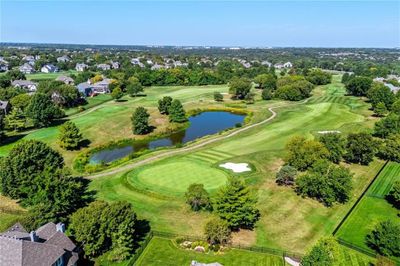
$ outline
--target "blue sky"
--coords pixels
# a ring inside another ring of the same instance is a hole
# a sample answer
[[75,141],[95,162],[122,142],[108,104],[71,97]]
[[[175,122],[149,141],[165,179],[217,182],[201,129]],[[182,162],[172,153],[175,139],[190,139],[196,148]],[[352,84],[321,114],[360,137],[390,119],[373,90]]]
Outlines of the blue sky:
[[72,43],[89,44],[156,45],[199,45],[222,46],[276,46],[319,47],[400,47],[400,1],[307,1],[189,1],[111,1],[78,0],[62,1],[58,0],[43,1],[0,0],[0,42]]

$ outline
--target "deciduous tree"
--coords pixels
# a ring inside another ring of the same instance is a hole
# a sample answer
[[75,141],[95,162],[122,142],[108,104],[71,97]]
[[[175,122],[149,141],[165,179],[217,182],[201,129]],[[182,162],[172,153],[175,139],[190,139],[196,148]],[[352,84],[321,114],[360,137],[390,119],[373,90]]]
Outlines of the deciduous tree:
[[166,96],[164,97],[158,101],[158,108],[160,113],[163,114],[169,114],[169,109],[173,100],[170,96]]
[[171,122],[175,122],[180,123],[187,121],[186,114],[180,101],[176,99],[172,101],[171,105],[168,110],[169,114],[169,119]]
[[346,153],[344,156],[345,160],[349,162],[358,163],[364,165],[368,165],[373,159],[375,155],[377,146],[376,142],[370,134],[362,132],[363,133],[353,133],[348,135],[347,140],[346,149]]
[[185,192],[186,203],[190,205],[191,209],[195,211],[198,211],[202,209],[208,209],[211,207],[210,203],[210,198],[208,192],[204,189],[204,185],[202,184],[191,184],[188,188],[186,194]]
[[400,225],[398,222],[394,222],[389,220],[378,223],[375,228],[367,237],[366,240],[368,245],[382,255],[400,257]]
[[226,220],[223,220],[219,218],[213,218],[206,223],[204,230],[204,234],[208,242],[213,245],[216,244],[224,244],[228,243],[231,237],[231,231]]
[[131,118],[132,124],[132,130],[134,134],[143,135],[148,133],[151,131],[151,127],[149,125],[149,121],[148,121],[150,116],[147,111],[144,107],[140,107],[136,108]]

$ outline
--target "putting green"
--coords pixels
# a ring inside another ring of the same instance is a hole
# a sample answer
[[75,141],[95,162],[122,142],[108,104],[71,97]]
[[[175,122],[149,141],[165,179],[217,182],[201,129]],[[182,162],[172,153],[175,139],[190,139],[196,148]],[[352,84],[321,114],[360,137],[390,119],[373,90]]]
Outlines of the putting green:
[[129,173],[127,177],[129,182],[137,189],[155,192],[170,195],[182,195],[187,189],[190,184],[197,183],[204,184],[205,189],[210,192],[215,190],[226,183],[228,175],[226,172],[217,169],[208,164],[198,161],[187,160],[183,158],[177,160],[158,163],[149,167],[144,167]]

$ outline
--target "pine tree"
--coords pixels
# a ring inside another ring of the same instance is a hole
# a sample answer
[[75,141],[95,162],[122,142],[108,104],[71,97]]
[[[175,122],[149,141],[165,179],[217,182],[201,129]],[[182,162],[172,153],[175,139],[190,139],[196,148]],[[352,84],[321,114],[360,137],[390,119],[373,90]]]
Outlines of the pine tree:
[[186,114],[180,101],[176,99],[174,100],[173,100],[169,109],[169,118],[171,122],[175,122],[180,123],[187,121]]
[[83,139],[79,129],[73,122],[67,121],[69,122],[64,123],[60,128],[59,143],[60,147],[61,147],[67,150],[71,150],[79,148],[79,146]]
[[383,102],[379,102],[374,109],[374,112],[376,116],[381,117],[385,116],[388,112],[388,111],[384,103]]
[[151,131],[151,127],[149,125],[148,121],[150,116],[147,111],[144,107],[137,107],[131,118],[132,122],[132,130],[134,134],[143,135],[148,133]]
[[243,228],[253,228],[255,223],[258,219],[260,215],[258,209],[256,208],[257,198],[256,196],[245,183],[243,179],[234,178],[230,178],[228,184],[220,189],[216,197],[216,201],[214,206],[216,212],[220,217],[222,219],[227,221],[230,228],[234,229]]

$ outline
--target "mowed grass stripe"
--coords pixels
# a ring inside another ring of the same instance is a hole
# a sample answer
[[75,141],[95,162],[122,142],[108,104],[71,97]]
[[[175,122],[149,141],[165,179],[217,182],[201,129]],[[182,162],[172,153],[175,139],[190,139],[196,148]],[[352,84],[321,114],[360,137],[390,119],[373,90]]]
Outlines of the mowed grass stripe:
[[217,153],[210,151],[203,151],[202,154],[217,158],[218,160],[222,160],[228,158],[233,157],[232,155],[221,153]]
[[192,159],[196,161],[197,160],[198,160],[208,163],[214,163],[216,162],[215,158],[212,158],[204,156],[197,154],[191,154],[191,155],[184,157],[187,158]]
[[391,188],[396,181],[400,180],[400,163],[390,162],[385,168],[380,175],[380,177],[374,183],[369,190],[367,194],[368,195],[379,197],[384,197],[388,194],[391,189]]

